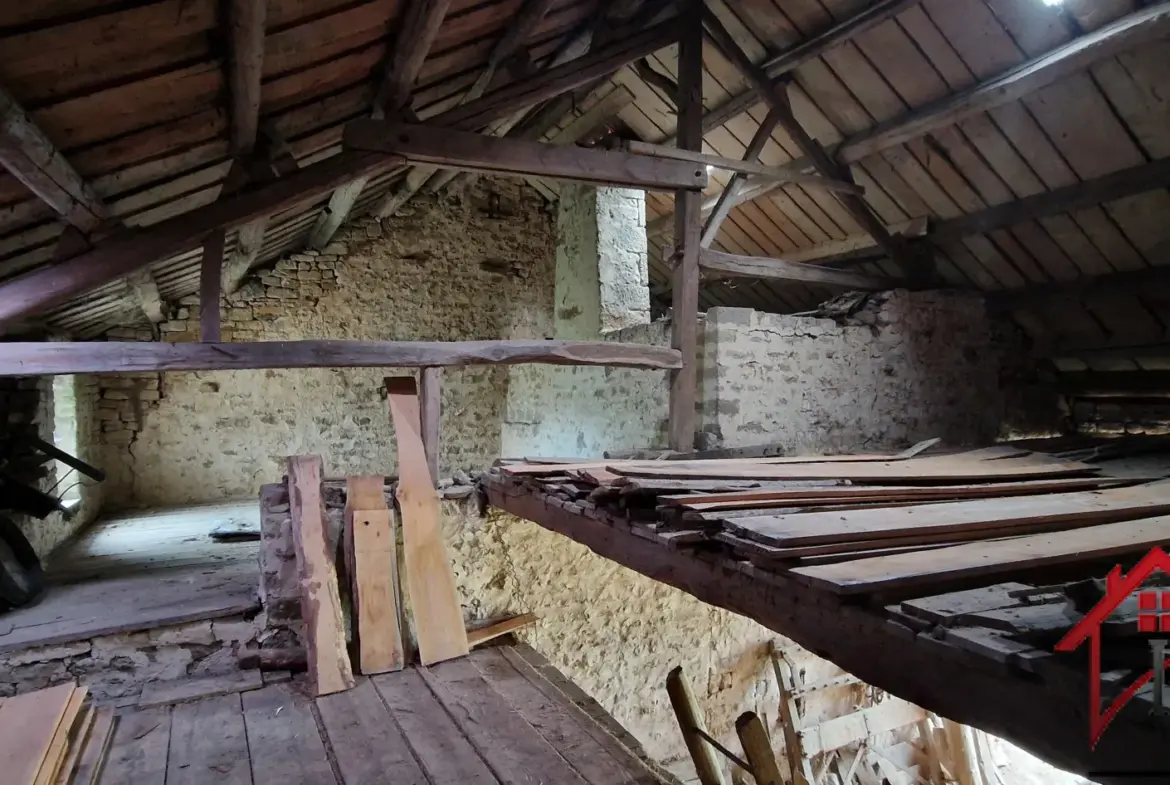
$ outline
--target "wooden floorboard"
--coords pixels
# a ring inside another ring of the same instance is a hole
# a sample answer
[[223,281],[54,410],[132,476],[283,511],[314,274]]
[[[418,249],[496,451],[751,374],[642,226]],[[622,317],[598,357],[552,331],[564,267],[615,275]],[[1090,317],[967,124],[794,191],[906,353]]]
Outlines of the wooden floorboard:
[[586,782],[547,741],[503,698],[483,679],[474,665],[465,657],[418,671],[479,753],[504,783],[556,782],[560,785],[581,785]]
[[285,685],[273,685],[260,690],[245,693],[241,695],[250,758],[253,785],[336,785],[336,780],[318,730],[310,701],[303,696],[295,694]]
[[333,751],[345,785],[427,785],[427,780],[406,741],[371,682],[364,680],[352,689],[318,698],[316,703],[327,735],[327,740]]
[[128,782],[137,785],[165,785],[171,724],[171,715],[169,707],[139,711],[127,714],[119,718],[103,772],[99,781],[100,785],[123,785]]
[[371,679],[433,785],[493,785],[499,781],[415,669],[409,669],[396,674],[376,676]]
[[177,705],[172,709],[170,741],[167,759],[166,785],[252,785],[248,742],[240,695],[233,693]]

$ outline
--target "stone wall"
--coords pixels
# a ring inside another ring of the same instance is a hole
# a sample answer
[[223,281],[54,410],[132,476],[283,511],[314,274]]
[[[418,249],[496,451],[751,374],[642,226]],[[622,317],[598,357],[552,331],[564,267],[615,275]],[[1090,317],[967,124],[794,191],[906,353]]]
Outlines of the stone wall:
[[955,292],[908,292],[900,289],[855,300],[856,309],[835,319],[775,315],[737,308],[713,308],[707,314],[704,373],[701,382],[701,447],[724,447],[779,443],[789,454],[892,450],[918,440],[939,437],[954,445],[988,443],[997,436],[1006,405],[1000,379],[1002,348],[996,343],[981,297]]
[[[49,461],[29,443],[28,436],[36,436],[49,443],[55,443],[54,388],[53,377],[0,378],[0,470],[22,483],[59,498],[70,485],[81,482],[73,495],[79,502],[70,505],[69,513],[54,512],[43,520],[21,513],[10,514],[43,560],[73,533],[95,517],[100,507],[103,486],[75,472],[71,473],[56,461]],[[72,426],[76,431],[75,456],[100,468],[98,390],[94,377],[78,376],[64,380],[59,390],[72,392],[73,423],[61,422],[62,427]]]
[[[553,324],[554,223],[538,195],[511,182],[481,180],[476,189],[460,196],[414,199],[410,211],[381,224],[368,220],[343,230],[324,251],[295,254],[259,271],[221,305],[224,340],[364,339],[381,340],[455,340],[552,337]],[[108,499],[117,506],[156,506],[255,497],[261,484],[282,475],[288,455],[322,453],[329,475],[393,473],[395,465],[394,439],[381,389],[383,376],[410,372],[392,369],[311,369],[161,374],[150,377],[101,377],[103,405],[108,412],[105,461],[113,471]],[[471,366],[444,371],[441,463],[444,474],[486,465],[499,456],[509,373],[504,367]],[[163,341],[198,340],[198,302],[190,298],[173,307],[160,327]],[[120,328],[109,337],[149,339],[150,330]]]

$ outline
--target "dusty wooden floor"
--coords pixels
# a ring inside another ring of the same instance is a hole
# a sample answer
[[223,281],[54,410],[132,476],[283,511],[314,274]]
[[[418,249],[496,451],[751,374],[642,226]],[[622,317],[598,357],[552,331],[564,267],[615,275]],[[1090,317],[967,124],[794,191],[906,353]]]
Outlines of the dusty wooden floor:
[[100,785],[202,785],[425,785],[464,784],[653,785],[661,781],[631,748],[618,741],[621,727],[606,729],[547,677],[551,667],[527,647],[499,647],[475,651],[467,658],[360,680],[355,689],[309,701],[290,684],[282,684],[170,706],[129,711],[120,716]]
[[0,615],[0,651],[67,642],[103,635],[244,613],[258,608],[257,542],[218,543],[209,536],[212,529],[234,521],[259,528],[257,503],[245,502],[144,512],[102,519],[52,557],[48,567],[49,588],[34,604]]

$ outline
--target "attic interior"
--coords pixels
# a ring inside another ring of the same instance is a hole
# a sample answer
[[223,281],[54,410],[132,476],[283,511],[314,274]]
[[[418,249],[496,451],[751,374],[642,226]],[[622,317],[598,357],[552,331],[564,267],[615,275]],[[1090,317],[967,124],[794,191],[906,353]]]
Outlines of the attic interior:
[[1170,779],[1163,697],[1170,530],[1170,299],[1162,263],[1170,240],[1170,108],[1165,79],[1170,2],[1076,0],[48,0],[0,7],[0,762],[17,785],[500,783],[843,785],[986,785],[1150,782]]

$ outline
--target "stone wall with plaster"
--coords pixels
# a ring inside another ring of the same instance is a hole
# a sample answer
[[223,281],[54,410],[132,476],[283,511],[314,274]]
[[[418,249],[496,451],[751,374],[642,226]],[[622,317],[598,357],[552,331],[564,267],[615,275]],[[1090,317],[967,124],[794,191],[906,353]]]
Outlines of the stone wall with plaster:
[[739,308],[713,308],[707,315],[700,440],[702,447],[732,447],[779,443],[791,454],[892,450],[926,438],[940,437],[950,444],[986,444],[997,437],[1006,402],[1001,387],[1002,348],[997,344],[982,298],[957,292],[899,290],[868,295],[835,319],[775,315]]
[[75,485],[68,501],[69,513],[54,512],[42,520],[20,511],[5,513],[18,525],[42,560],[71,535],[95,517],[100,507],[103,485],[70,470],[58,462],[46,459],[27,439],[31,435],[58,446],[92,465],[101,466],[98,386],[93,376],[61,377],[55,386],[53,377],[0,378],[0,470],[17,481],[57,498]]
[[[553,328],[554,222],[537,194],[512,182],[482,180],[475,190],[447,197],[414,199],[409,210],[381,224],[368,219],[346,229],[323,251],[294,254],[256,272],[221,307],[224,341],[316,339],[422,340],[535,339],[551,337]],[[388,369],[308,369],[160,374],[152,378],[101,377],[103,404],[110,413],[105,437],[111,505],[154,506],[255,497],[260,485],[282,475],[288,455],[322,453],[328,475],[393,473],[396,461],[393,435],[381,389],[383,376],[411,371]],[[487,465],[499,455],[509,373],[506,367],[471,366],[444,370],[441,463],[444,473]],[[163,341],[198,341],[199,304],[193,297],[167,309],[169,318],[159,325]],[[150,339],[149,329],[120,328],[109,337]]]

